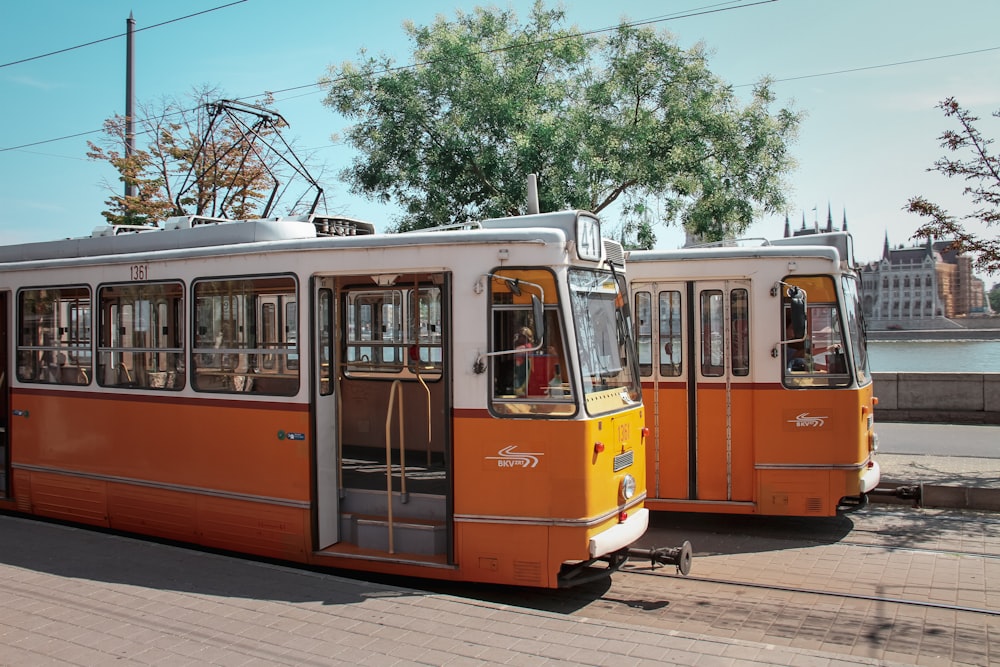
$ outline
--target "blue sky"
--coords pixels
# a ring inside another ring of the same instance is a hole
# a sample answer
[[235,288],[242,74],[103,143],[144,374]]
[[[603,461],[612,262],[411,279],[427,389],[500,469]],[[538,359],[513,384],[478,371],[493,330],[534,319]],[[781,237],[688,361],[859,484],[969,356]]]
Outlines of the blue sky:
[[[951,95],[980,117],[979,127],[987,137],[1000,137],[1000,120],[990,116],[1000,105],[1000,4],[994,0],[778,0],[771,2],[702,0],[577,0],[566,4],[568,22],[588,31],[613,26],[621,20],[645,20],[710,9],[725,10],[655,23],[686,47],[702,40],[710,50],[709,68],[741,92],[764,75],[774,77],[777,102],[807,113],[793,151],[799,166],[789,175],[792,226],[825,222],[829,205],[838,226],[845,212],[860,262],[879,258],[886,232],[892,245],[907,243],[920,220],[902,210],[908,197],[921,194],[959,214],[971,211],[958,183],[926,170],[944,154],[937,137],[951,126],[935,104]],[[332,65],[356,58],[360,49],[392,55],[400,65],[410,63],[411,46],[401,26],[406,19],[421,24],[492,3],[449,0],[344,2],[308,0],[248,0],[148,30],[142,28],[229,4],[233,0],[176,0],[169,2],[102,0],[5,0],[0,7],[0,65],[124,33],[130,11],[136,19],[136,96],[149,104],[210,83],[236,99],[296,87],[276,96],[274,107],[291,123],[285,134],[321,165],[330,210],[386,225],[395,210],[350,194],[334,175],[352,159],[351,149],[330,139],[345,128],[344,120],[322,105],[323,93],[312,86]],[[0,67],[0,243],[7,244],[87,235],[102,223],[109,182],[118,190],[112,168],[86,159],[86,139],[97,139],[98,133],[11,150],[5,149],[101,129],[104,118],[124,113],[125,39],[121,37],[67,52]],[[785,214],[759,219],[748,233],[755,236],[781,236]],[[679,229],[657,228],[660,248],[674,248],[684,243]],[[491,4],[527,15],[532,0]]]

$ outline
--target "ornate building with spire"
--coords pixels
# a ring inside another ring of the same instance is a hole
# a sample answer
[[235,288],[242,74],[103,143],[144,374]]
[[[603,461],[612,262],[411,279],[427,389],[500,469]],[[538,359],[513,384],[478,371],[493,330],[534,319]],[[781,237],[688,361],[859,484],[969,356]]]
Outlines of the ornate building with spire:
[[874,328],[900,327],[907,328],[933,328],[947,325],[948,319],[988,312],[984,282],[973,274],[971,258],[960,255],[949,248],[950,241],[927,242],[920,246],[891,248],[886,234],[882,259],[862,266],[862,291],[865,316]]
[[803,236],[805,235],[838,231],[848,231],[846,214],[846,210],[844,211],[842,225],[840,230],[835,230],[833,226],[832,213],[830,206],[828,204],[828,213],[826,227],[821,230],[816,220],[812,228],[807,228],[805,218],[805,213],[802,214],[802,224],[799,230],[791,231],[790,222],[787,214],[785,218],[784,238]]
[[[891,248],[886,233],[882,258],[861,267],[863,310],[869,325],[876,329],[895,328],[937,328],[948,326],[948,319],[991,312],[985,291],[985,283],[974,275],[971,258],[959,255],[949,248],[950,241],[927,242],[921,246]],[[848,230],[845,210],[841,230],[834,230],[830,206],[825,227],[821,229],[818,222],[807,228],[804,213],[801,228],[793,231],[786,215],[784,237]]]

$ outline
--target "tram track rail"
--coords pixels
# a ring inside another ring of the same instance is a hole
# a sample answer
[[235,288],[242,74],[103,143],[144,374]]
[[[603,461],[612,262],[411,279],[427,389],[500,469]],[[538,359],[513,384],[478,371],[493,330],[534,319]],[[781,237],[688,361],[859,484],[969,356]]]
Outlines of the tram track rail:
[[911,552],[932,555],[952,556],[991,559],[996,559],[1000,560],[1000,554],[958,550],[950,549],[940,549],[927,547],[911,546],[901,546],[862,542],[841,541],[840,544],[845,546],[875,549],[879,549],[896,552]]
[[738,587],[769,591],[812,595],[895,604],[916,607],[930,608],[950,611],[965,612],[996,617],[1000,617],[1000,609],[992,609],[904,598],[810,588],[706,577],[694,575],[682,576],[658,570],[644,570],[636,568],[623,568],[621,572],[640,576],[676,579],[688,582],[699,582],[708,584]]

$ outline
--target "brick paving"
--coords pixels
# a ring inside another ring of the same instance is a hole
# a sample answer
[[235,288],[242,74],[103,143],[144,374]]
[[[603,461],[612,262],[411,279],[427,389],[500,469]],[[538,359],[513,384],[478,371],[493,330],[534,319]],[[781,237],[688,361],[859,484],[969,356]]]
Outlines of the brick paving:
[[9,516],[0,516],[0,664],[6,665],[400,665],[667,665],[887,665],[893,662],[824,651],[824,617],[787,618],[777,615],[772,623],[785,623],[789,634],[815,634],[815,649],[748,641],[738,635],[748,621],[734,616],[732,637],[711,636],[600,619],[571,616],[435,594],[223,556]]
[[[592,616],[556,613],[420,591],[222,556],[0,514],[0,665],[461,665],[817,665],[987,665],[1000,658],[1000,620],[930,607],[893,607],[871,600],[757,589],[674,579],[676,595],[669,605],[669,622],[654,626],[633,622],[635,615],[658,607],[646,601],[648,590],[617,591],[622,600],[601,600]],[[1000,559],[955,558],[950,564],[918,551],[874,550],[860,558],[834,536],[826,546],[770,549],[765,557],[729,552],[725,558],[697,557],[693,574],[698,577],[793,584],[805,582],[851,593],[867,592],[986,609],[1000,609]],[[1000,555],[1000,536],[995,528],[964,532],[934,528],[949,521],[947,512],[924,511],[927,520],[916,526],[890,513],[855,514],[852,541],[890,547],[914,547]],[[909,481],[911,472],[928,482],[945,481],[980,487],[997,486],[996,461],[882,455],[883,478]]]

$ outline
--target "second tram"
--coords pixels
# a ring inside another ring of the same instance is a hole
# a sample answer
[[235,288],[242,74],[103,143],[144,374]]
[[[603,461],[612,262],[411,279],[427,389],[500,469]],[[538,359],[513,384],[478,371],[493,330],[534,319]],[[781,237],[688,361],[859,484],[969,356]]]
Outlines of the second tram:
[[628,268],[639,347],[647,425],[651,433],[647,454],[647,507],[660,510],[806,516],[828,516],[862,506],[880,479],[873,419],[874,399],[859,295],[860,282],[849,234],[841,232],[782,239],[757,247],[690,248],[673,251],[631,251]]

